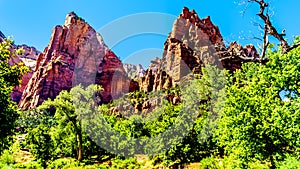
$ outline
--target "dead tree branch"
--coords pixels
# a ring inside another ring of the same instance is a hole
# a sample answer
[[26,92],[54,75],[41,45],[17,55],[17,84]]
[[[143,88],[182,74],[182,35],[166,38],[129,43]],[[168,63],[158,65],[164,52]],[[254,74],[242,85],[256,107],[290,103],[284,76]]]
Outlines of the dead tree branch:
[[270,5],[263,0],[248,0],[248,2],[254,2],[260,5],[260,10],[258,14],[257,15],[263,20],[265,24],[264,33],[264,40],[262,56],[261,56],[262,58],[265,57],[266,50],[267,48],[269,43],[268,39],[268,35],[270,35],[277,39],[280,43],[280,45],[282,49],[282,53],[284,54],[297,47],[300,46],[300,43],[290,46],[286,40],[284,39],[285,33],[285,31],[281,32],[283,33],[278,33],[277,29],[273,26],[269,16],[268,11],[266,11],[266,8]]
[[264,39],[262,52],[261,57],[261,58],[265,58],[265,53],[266,55],[267,48],[269,44],[268,36],[267,25],[265,25],[264,30],[264,34],[263,41]]

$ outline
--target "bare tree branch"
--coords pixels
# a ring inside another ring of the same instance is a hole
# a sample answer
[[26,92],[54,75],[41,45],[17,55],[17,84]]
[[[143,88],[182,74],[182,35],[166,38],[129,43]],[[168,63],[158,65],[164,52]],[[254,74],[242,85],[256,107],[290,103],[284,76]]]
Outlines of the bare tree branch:
[[231,55],[226,57],[220,58],[221,61],[225,60],[229,60],[234,58],[237,57],[244,61],[253,62],[264,62],[268,61],[268,58],[262,58],[250,57],[239,55]]
[[238,58],[246,62],[258,62],[263,63],[268,61],[268,58],[251,57],[245,55],[242,51],[238,52],[236,52],[230,51],[232,52],[226,51],[219,51],[221,52],[217,52],[216,54],[221,55],[227,55],[224,57],[220,58],[220,61],[226,60],[230,60],[233,59]]
[[260,10],[258,14],[257,15],[264,21],[265,25],[264,32],[265,30],[264,36],[264,40],[262,57],[266,56],[265,55],[266,49],[269,43],[268,39],[267,41],[267,36],[270,35],[276,38],[280,43],[280,45],[282,49],[282,53],[284,54],[297,47],[300,46],[300,44],[298,44],[291,46],[288,43],[284,38],[285,35],[286,37],[285,31],[284,29],[282,33],[278,33],[277,29],[273,26],[269,16],[268,11],[265,11],[268,6],[270,5],[263,0],[248,0],[248,2],[254,2],[260,5]]
[[240,40],[257,40],[263,42],[263,39],[261,38],[256,36],[252,33],[251,37],[239,37]]
[[265,58],[265,53],[266,55],[267,48],[269,44],[268,35],[267,25],[265,25],[264,30],[264,35],[263,40],[264,38],[262,53],[261,54],[261,58]]
[[291,46],[290,47],[287,52],[288,52],[300,46],[300,43],[296,43],[298,44],[295,44]]

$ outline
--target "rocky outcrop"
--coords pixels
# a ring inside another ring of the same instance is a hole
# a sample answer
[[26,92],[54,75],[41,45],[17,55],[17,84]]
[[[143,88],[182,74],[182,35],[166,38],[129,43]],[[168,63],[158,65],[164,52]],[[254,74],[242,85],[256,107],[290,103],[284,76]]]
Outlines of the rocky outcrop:
[[[49,44],[45,49],[43,53],[39,54],[37,61],[30,64],[27,62],[28,67],[34,68],[34,72],[23,93],[19,106],[24,110],[38,106],[45,100],[49,98],[53,99],[63,90],[68,90],[78,84],[86,85],[96,83],[101,85],[105,89],[101,94],[101,99],[100,103],[106,103],[119,97],[128,92],[136,91],[145,92],[159,91],[163,89],[169,89],[178,85],[188,74],[197,75],[201,75],[202,67],[208,64],[214,65],[233,71],[240,69],[243,62],[252,61],[259,57],[256,50],[253,45],[248,45],[244,47],[234,42],[228,47],[225,46],[219,28],[212,23],[209,17],[201,20],[193,9],[192,11],[185,7],[180,15],[174,23],[173,28],[164,45],[164,52],[161,59],[157,58],[151,61],[149,68],[145,71],[141,66],[122,64],[118,57],[105,45],[101,36],[87,23],[73,12],[68,14],[64,25],[55,27]],[[34,59],[35,49],[22,46],[28,51],[23,57],[19,57],[25,62],[29,59]],[[144,102],[135,105],[139,110],[157,104]],[[171,95],[166,98],[171,102],[177,104],[180,102],[180,97]]]
[[18,49],[22,49],[23,51],[24,52],[20,55],[16,55],[24,62],[24,64],[32,70],[34,70],[36,65],[36,61],[38,57],[38,56],[41,52],[36,49],[35,47],[31,47],[23,44],[24,45],[17,45],[16,48]]
[[101,85],[105,89],[101,94],[101,102],[107,103],[113,99],[116,98],[129,91],[130,82],[123,67],[121,62],[115,54],[105,45],[101,36],[88,24],[84,20],[80,18],[73,12],[72,12],[67,15],[66,20],[64,25],[54,27],[49,45],[45,49],[38,57],[35,71],[26,88],[19,103],[19,107],[24,110],[35,107],[39,105],[48,98],[53,99],[63,90],[69,90],[74,86],[78,84],[87,85],[96,83]]
[[[164,52],[162,58],[155,58],[150,64],[144,75],[138,80],[139,92],[130,95],[127,99],[117,102],[116,106],[111,108],[111,113],[126,117],[128,117],[133,114],[146,114],[161,106],[160,104],[165,100],[174,105],[181,103],[181,98],[180,93],[176,87],[179,83],[187,81],[191,78],[201,76],[202,67],[206,66],[207,64],[214,65],[222,69],[224,68],[232,72],[241,68],[242,63],[245,62],[252,61],[259,57],[256,50],[253,45],[248,45],[243,47],[235,42],[231,43],[229,47],[225,47],[219,28],[212,23],[209,16],[204,19],[200,19],[194,10],[190,11],[185,7],[180,15],[174,23],[172,31],[164,44]],[[150,98],[149,92],[154,92],[154,98]]]
[[209,17],[204,19],[200,19],[194,10],[190,11],[185,7],[180,15],[174,23],[172,31],[169,35],[164,45],[164,52],[161,60],[152,61],[157,63],[154,67],[150,65],[141,83],[141,87],[143,91],[155,91],[174,86],[178,84],[183,77],[190,73],[199,74],[201,73],[201,67],[208,63],[218,65],[218,55],[216,55],[216,46],[223,48],[225,48],[222,37],[220,33],[219,28],[212,23]]
[[125,63],[123,63],[123,66],[127,74],[130,79],[138,79],[144,76],[145,72],[145,71],[141,64],[136,65]]
[[[227,49],[222,51],[222,50],[218,52],[220,55],[220,59],[222,63],[223,67],[231,72],[233,72],[238,69],[241,69],[242,65],[242,63],[248,62],[252,62],[261,61],[256,59],[260,58],[257,51],[253,45],[247,45],[244,47],[239,44],[236,42],[232,42],[228,48]],[[266,60],[262,61],[265,62]]]
[[194,10],[190,11],[188,8],[184,7],[182,12],[174,23],[172,31],[169,35],[164,45],[164,51],[162,59],[156,59],[153,61],[154,65],[150,65],[140,84],[141,90],[147,92],[155,91],[174,86],[180,83],[184,76],[191,74],[197,74],[201,75],[201,68],[207,64],[214,65],[222,69],[224,68],[232,72],[241,68],[242,63],[250,61],[259,57],[255,48],[253,45],[248,45],[244,47],[234,42],[228,47],[224,45],[222,36],[218,27],[211,22],[210,17],[200,19]]

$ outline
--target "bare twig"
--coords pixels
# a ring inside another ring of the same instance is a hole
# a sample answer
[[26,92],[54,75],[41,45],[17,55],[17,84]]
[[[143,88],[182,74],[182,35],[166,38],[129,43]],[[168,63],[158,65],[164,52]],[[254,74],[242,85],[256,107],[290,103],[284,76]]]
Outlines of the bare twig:
[[253,25],[258,27],[260,30],[264,30],[264,28],[260,23],[253,21],[252,23]]
[[269,44],[268,35],[267,25],[265,25],[264,30],[264,35],[263,39],[264,39],[262,52],[261,57],[261,58],[265,58],[265,53],[266,55],[267,48]]

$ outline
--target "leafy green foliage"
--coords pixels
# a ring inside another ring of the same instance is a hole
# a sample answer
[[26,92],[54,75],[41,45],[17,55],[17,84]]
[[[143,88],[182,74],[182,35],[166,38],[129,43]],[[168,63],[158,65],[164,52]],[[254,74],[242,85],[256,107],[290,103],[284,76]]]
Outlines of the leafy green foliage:
[[81,164],[77,161],[75,160],[77,159],[67,158],[61,158],[63,159],[58,159],[52,162],[51,161],[51,165],[50,163],[48,167],[50,169],[65,169],[79,167],[80,165]]
[[289,155],[284,159],[285,160],[278,163],[277,162],[277,166],[280,166],[277,168],[284,169],[295,169],[299,168],[300,164],[300,162],[299,158],[292,156]]
[[11,46],[13,42],[10,39],[5,42],[0,43],[0,108],[1,106],[0,115],[0,154],[3,149],[8,147],[9,140],[8,136],[12,135],[15,126],[15,122],[18,118],[17,107],[16,103],[12,101],[10,93],[11,93],[14,86],[18,86],[21,78],[24,73],[28,71],[28,68],[21,63],[13,65],[12,66],[8,64],[8,60],[16,54],[12,51]]
[[[224,75],[225,72],[219,70],[215,67],[208,67],[203,69],[203,76],[199,79],[191,81],[182,88],[175,88],[165,91],[168,94],[178,95],[182,92],[182,96],[183,103],[179,105],[174,105],[166,101],[166,102],[155,109],[146,116],[139,114],[128,117],[122,117],[115,115],[109,115],[110,106],[106,105],[100,105],[99,110],[103,117],[100,117],[98,111],[92,113],[85,123],[83,122],[94,135],[93,137],[99,139],[101,143],[108,142],[106,146],[111,148],[115,152],[123,152],[127,151],[125,155],[132,154],[137,151],[143,152],[151,156],[158,161],[164,161],[164,166],[173,166],[199,160],[204,157],[208,156],[211,152],[214,146],[211,140],[211,133],[216,125],[214,124],[218,118],[217,110],[221,109],[224,102],[225,94],[224,88],[226,79]],[[130,94],[130,97],[143,102],[149,95],[141,92]],[[96,131],[105,131],[112,134],[107,134],[110,140],[108,141],[105,135],[103,136]],[[89,105],[78,106],[84,111],[89,110]],[[154,138],[157,140],[150,142],[143,142],[143,139],[147,140],[149,138]],[[165,149],[165,144],[169,144],[176,145],[169,149]],[[138,146],[134,141],[135,137],[141,139]],[[153,152],[166,152],[154,157]],[[179,134],[186,133],[183,137]],[[121,134],[120,138],[116,133]],[[165,133],[171,133],[167,136]]]
[[[298,136],[300,132],[300,108],[298,95],[300,82],[300,48],[297,48],[284,55],[281,54],[280,50],[273,52],[269,51],[268,56],[270,60],[267,64],[262,66],[258,64],[250,63],[244,64],[242,70],[238,70],[232,78],[232,83],[228,88],[226,104],[218,129],[215,134],[218,145],[224,148],[225,154],[225,159],[231,164],[232,168],[243,168],[257,162],[269,164],[273,169],[276,165],[275,160],[283,160],[286,154],[299,154],[299,145],[300,141]],[[292,91],[295,94],[282,97],[280,92],[284,90]]]
[[0,158],[0,168],[13,168],[13,167],[16,162],[17,153],[20,147],[19,143],[17,142],[16,142],[10,146],[9,149],[5,149],[1,155]]
[[[277,167],[288,168],[295,168],[299,165],[300,143],[298,136],[300,132],[300,88],[300,48],[296,48],[283,56],[280,50],[268,51],[267,55],[269,62],[264,65],[249,63],[243,64],[242,70],[238,70],[233,74],[229,74],[214,67],[210,66],[203,68],[201,77],[187,82],[180,88],[173,88],[161,92],[165,94],[169,94],[181,97],[182,103],[174,105],[166,101],[146,116],[139,114],[125,116],[110,113],[111,108],[120,103],[113,103],[105,105],[97,106],[94,101],[95,92],[99,91],[99,87],[93,85],[84,89],[80,86],[73,88],[70,92],[64,91],[53,101],[47,101],[37,110],[32,110],[23,114],[19,124],[29,127],[27,139],[32,151],[37,159],[42,159],[53,168],[60,168],[67,166],[77,168],[81,167],[79,155],[81,150],[82,159],[96,159],[100,161],[106,155],[110,157],[113,156],[97,146],[89,137],[96,139],[112,152],[120,152],[118,157],[112,161],[111,168],[138,168],[143,166],[134,158],[126,158],[122,156],[131,155],[138,151],[148,154],[156,166],[171,166],[175,168],[193,162],[200,162],[201,168],[273,168]],[[142,104],[157,93],[134,92],[128,95],[130,100],[121,99],[117,102],[126,102],[132,105]],[[168,132],[174,126],[176,133],[184,133],[184,137],[177,136],[170,139],[161,134]],[[55,109],[54,119],[50,118],[42,110]],[[146,142],[147,138],[156,138],[156,142]],[[175,145],[167,150],[163,143]],[[141,139],[138,145],[134,142],[137,138]],[[65,158],[57,159],[61,157],[71,157],[72,161]],[[163,152],[158,155],[152,152]]]
[[217,157],[211,156],[209,157],[207,157],[201,160],[200,164],[200,168],[203,169],[218,169],[221,168],[219,169],[223,168],[220,166],[220,159],[215,158]]
[[22,169],[43,169],[43,168],[40,163],[39,163],[35,161],[30,161],[32,162],[24,163],[25,164],[21,163],[15,164],[13,168]]
[[52,126],[56,126],[57,124],[54,117],[47,111],[46,110],[30,109],[31,110],[24,111],[21,113],[17,122],[17,126],[19,126],[25,129],[31,130],[30,129],[38,127],[41,124],[43,124],[50,128]]
[[131,158],[121,159],[117,158],[113,160],[112,159],[112,164],[111,168],[120,169],[128,168],[129,169],[136,169],[141,168],[140,164],[138,163],[136,158]]
[[39,126],[29,131],[26,137],[27,146],[28,144],[30,149],[30,150],[34,155],[37,160],[38,158],[39,163],[44,167],[48,166],[47,165],[47,162],[52,159],[53,155],[54,148],[53,141],[52,143],[50,132],[48,127],[43,124],[40,124]]
[[[21,115],[20,123],[24,124],[27,128],[28,133],[26,137],[26,141],[28,146],[35,157],[44,167],[48,165],[50,161],[60,157],[68,157],[75,158],[81,161],[85,158],[90,158],[95,155],[98,160],[101,160],[103,156],[108,154],[104,150],[97,146],[85,133],[82,129],[79,115],[75,113],[75,108],[73,104],[73,98],[72,96],[78,92],[83,93],[87,92],[80,86],[78,86],[73,88],[70,92],[62,91],[53,101],[49,100],[44,102],[38,109],[25,112]],[[54,117],[49,116],[47,112],[45,112],[49,109],[55,110]],[[86,89],[92,88],[95,88],[95,86],[91,86]]]

